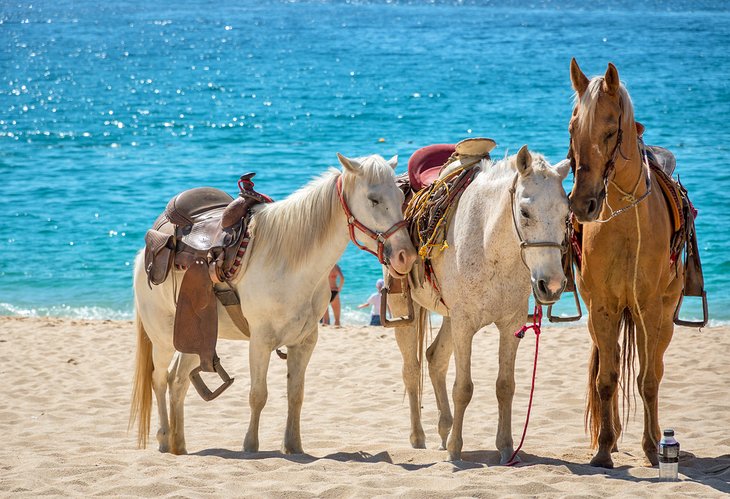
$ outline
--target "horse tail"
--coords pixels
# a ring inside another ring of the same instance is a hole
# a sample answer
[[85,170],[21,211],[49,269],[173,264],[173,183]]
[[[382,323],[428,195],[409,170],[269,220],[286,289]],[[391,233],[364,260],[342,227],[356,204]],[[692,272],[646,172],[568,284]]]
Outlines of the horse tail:
[[[635,358],[635,324],[630,310],[625,308],[619,323],[619,330],[623,332],[621,351],[617,353],[617,363],[621,366],[619,383],[623,393],[623,413],[621,418],[624,423],[628,422],[631,410],[631,395],[633,391],[634,362]],[[600,394],[598,390],[597,381],[599,370],[599,353],[598,346],[593,343],[589,361],[588,375],[587,399],[584,420],[585,429],[591,434],[591,447],[596,448],[601,427]],[[623,429],[617,413],[618,387],[613,396],[614,413],[613,418],[614,434],[618,437]]]
[[137,333],[137,347],[134,377],[128,429],[132,428],[137,421],[138,425],[137,445],[141,448],[146,448],[150,427],[150,423],[152,399],[152,375],[154,367],[152,356],[152,344],[144,328],[141,318],[136,313],[135,322]]
[[[635,402],[634,366],[636,347],[636,329],[632,314],[629,308],[625,308],[623,312],[619,327],[623,330],[623,335],[621,353],[621,384],[623,395],[623,404],[622,419],[625,424],[628,424],[632,406],[632,395]],[[617,438],[622,430],[619,421],[615,421]],[[617,392],[614,396],[618,397]],[[617,399],[615,402],[617,408]]]
[[599,351],[597,345],[593,343],[588,366],[588,380],[586,408],[584,418],[584,424],[586,431],[589,431],[591,438],[591,448],[596,448],[600,429],[601,417],[599,409],[600,405],[600,397],[597,386],[597,380],[599,369]]

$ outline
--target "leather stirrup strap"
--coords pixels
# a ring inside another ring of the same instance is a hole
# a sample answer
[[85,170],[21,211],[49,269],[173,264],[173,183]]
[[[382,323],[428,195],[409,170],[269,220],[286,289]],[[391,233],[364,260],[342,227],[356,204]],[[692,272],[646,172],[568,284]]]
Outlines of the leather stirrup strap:
[[243,315],[240,305],[240,299],[234,288],[220,289],[216,288],[214,291],[217,298],[224,307],[229,316],[238,329],[246,336],[250,338],[250,332],[247,321]]
[[218,321],[217,310],[213,288],[209,275],[206,262],[198,259],[185,272],[180,288],[174,325],[173,343],[176,350],[184,353],[199,354],[201,369],[206,372],[215,372],[214,363]]

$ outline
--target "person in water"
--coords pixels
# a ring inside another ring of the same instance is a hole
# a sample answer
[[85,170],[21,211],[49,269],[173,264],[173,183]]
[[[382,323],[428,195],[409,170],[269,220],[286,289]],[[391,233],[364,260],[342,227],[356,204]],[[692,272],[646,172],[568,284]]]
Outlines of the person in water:
[[337,327],[341,325],[340,321],[341,307],[340,297],[339,295],[343,287],[345,280],[344,276],[339,266],[335,264],[328,276],[331,293],[330,304],[325,312],[321,322],[326,325],[330,325],[329,308],[331,307],[335,326]]
[[380,310],[381,304],[381,296],[380,292],[383,287],[384,283],[383,279],[378,279],[376,282],[376,286],[377,292],[370,295],[366,302],[358,306],[358,308],[364,308],[371,305],[371,311],[370,326],[380,326],[381,324]]

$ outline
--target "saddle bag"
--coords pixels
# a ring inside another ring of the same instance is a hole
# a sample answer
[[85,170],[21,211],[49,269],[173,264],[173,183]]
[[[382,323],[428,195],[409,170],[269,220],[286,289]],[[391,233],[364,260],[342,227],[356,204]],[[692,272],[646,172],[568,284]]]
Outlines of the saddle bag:
[[166,224],[158,219],[154,226],[145,233],[145,268],[148,278],[148,285],[159,285],[165,281],[172,267],[175,254],[175,238],[174,234],[161,231],[160,229],[164,229]]

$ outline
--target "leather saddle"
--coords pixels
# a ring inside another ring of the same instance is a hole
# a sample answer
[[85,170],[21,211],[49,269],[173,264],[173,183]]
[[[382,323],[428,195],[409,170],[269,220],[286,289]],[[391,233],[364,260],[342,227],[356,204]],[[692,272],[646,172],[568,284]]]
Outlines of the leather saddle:
[[[249,242],[248,229],[252,207],[260,203],[271,202],[271,198],[253,191],[252,172],[242,176],[238,182],[240,193],[236,200],[220,189],[205,187],[189,189],[172,198],[145,237],[145,268],[150,286],[165,282],[173,266],[185,271],[179,290],[174,324],[173,343],[177,351],[200,355],[200,366],[190,373],[191,382],[203,399],[212,401],[233,382],[222,367],[215,350],[218,330],[217,300],[223,305],[234,323],[244,335],[249,336],[248,325],[241,312],[239,296],[230,282],[239,268]],[[199,376],[200,371],[218,373],[224,383],[212,393]]]
[[[432,268],[421,244],[422,240],[429,240],[431,235],[436,230],[435,221],[455,207],[461,194],[475,176],[478,169],[470,168],[483,159],[490,159],[490,151],[496,146],[496,142],[488,138],[469,138],[454,144],[433,144],[416,150],[408,161],[408,172],[397,177],[396,183],[405,195],[403,211],[409,224],[409,231],[413,243],[423,258],[425,273],[423,277],[428,280],[439,294],[438,287],[432,279]],[[408,291],[408,280],[387,278],[381,293],[381,320],[386,327],[402,326],[414,321],[412,300]],[[408,301],[409,312],[407,317],[394,320],[387,320],[387,295],[402,293]],[[434,182],[440,178],[448,179],[449,188],[435,186]],[[420,210],[410,208],[411,201],[418,202],[419,198],[423,203]],[[454,178],[447,176],[461,167],[466,170]],[[426,220],[423,230],[419,230],[417,219]]]

